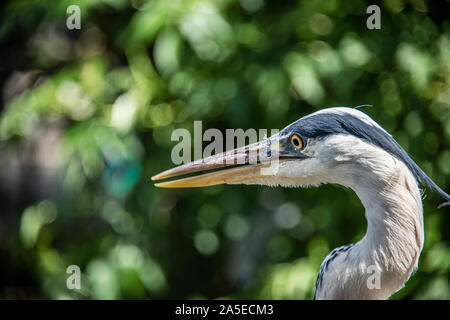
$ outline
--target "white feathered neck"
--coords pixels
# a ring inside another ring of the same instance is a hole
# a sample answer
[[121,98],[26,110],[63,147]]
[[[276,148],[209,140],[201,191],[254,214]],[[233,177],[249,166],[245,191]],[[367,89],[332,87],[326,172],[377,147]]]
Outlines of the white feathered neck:
[[[336,173],[329,182],[339,183],[354,190],[364,205],[367,222],[367,231],[363,239],[353,245],[338,248],[328,255],[324,261],[318,278],[315,297],[319,299],[385,299],[402,288],[416,267],[424,243],[423,214],[421,196],[416,180],[404,163],[376,147],[368,152],[366,143],[363,147],[360,142],[353,141],[351,146],[347,145],[347,151],[341,150],[341,156],[335,169]],[[343,144],[341,139],[339,146],[345,148]],[[362,152],[357,152],[360,147]]]

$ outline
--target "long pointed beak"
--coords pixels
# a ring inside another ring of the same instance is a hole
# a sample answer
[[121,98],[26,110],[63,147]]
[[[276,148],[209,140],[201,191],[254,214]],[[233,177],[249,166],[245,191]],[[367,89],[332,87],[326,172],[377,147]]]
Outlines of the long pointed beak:
[[223,168],[233,166],[233,167],[199,175],[166,182],[156,183],[154,186],[168,188],[185,188],[211,186],[221,184],[236,183],[259,178],[274,174],[278,168],[274,163],[279,157],[279,143],[278,134],[260,142],[205,158],[182,165],[158,174],[152,177],[153,181],[197,172]]

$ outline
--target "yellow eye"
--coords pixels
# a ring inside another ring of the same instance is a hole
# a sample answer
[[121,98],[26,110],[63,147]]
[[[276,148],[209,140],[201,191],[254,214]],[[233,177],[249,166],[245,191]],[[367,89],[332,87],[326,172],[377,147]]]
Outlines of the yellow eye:
[[303,141],[301,137],[295,134],[291,136],[291,142],[295,149],[303,149],[304,145]]

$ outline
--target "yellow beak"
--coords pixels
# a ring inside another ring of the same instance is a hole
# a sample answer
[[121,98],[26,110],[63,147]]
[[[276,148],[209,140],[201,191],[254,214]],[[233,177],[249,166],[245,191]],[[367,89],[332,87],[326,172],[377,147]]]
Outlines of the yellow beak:
[[271,165],[274,161],[278,159],[279,151],[279,145],[277,137],[275,136],[254,144],[239,148],[195,161],[168,170],[151,177],[154,181],[172,177],[204,171],[223,168],[232,166],[234,167],[199,175],[166,182],[156,183],[155,186],[166,188],[186,188],[212,186],[220,184],[237,183],[245,181],[269,176],[274,174],[276,167]]

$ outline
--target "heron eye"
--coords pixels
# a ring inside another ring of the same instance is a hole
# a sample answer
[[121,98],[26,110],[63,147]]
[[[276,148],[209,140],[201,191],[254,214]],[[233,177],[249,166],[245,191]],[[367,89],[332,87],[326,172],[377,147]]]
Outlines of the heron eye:
[[301,137],[295,134],[291,136],[291,142],[295,149],[303,149],[304,145],[303,141]]

